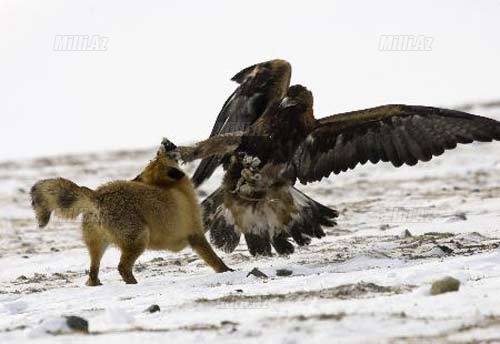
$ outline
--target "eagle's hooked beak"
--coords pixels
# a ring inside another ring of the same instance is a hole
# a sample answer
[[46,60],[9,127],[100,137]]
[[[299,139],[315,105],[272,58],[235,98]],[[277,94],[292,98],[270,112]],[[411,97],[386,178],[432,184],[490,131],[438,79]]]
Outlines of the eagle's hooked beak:
[[299,103],[296,100],[289,97],[286,97],[281,101],[280,106],[282,108],[289,108],[297,105]]

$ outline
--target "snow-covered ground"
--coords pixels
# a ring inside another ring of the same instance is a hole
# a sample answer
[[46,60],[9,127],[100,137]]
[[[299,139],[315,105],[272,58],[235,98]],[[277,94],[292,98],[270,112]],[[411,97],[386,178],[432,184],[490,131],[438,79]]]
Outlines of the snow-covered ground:
[[[189,248],[179,254],[150,251],[140,257],[136,269],[137,285],[125,285],[116,270],[118,251],[110,248],[103,259],[100,278],[104,285],[96,288],[84,286],[89,258],[82,242],[78,222],[52,221],[46,229],[37,229],[29,199],[29,189],[36,180],[61,175],[89,188],[114,179],[131,179],[154,154],[154,150],[113,152],[0,163],[0,343],[21,342],[59,343],[180,342],[184,343],[265,342],[280,343],[331,342],[443,342],[500,341],[500,142],[462,146],[428,163],[396,169],[387,164],[362,166],[354,171],[301,188],[314,198],[340,210],[339,226],[328,230],[328,236],[299,249],[291,257],[252,258],[242,244],[233,254],[220,254],[227,264],[238,271],[215,275]],[[451,275],[461,281],[460,291],[435,296],[429,294],[432,281]],[[61,316],[77,315],[88,320],[90,334],[68,333]],[[474,106],[466,108],[472,112],[500,119],[500,106]],[[199,191],[203,196],[214,189],[220,180],[220,173]],[[266,279],[246,275],[256,266],[270,277]],[[277,276],[276,269],[287,269],[293,272],[291,276]],[[155,313],[144,312],[152,304],[158,304],[161,310]],[[403,235],[407,229],[412,236]]]

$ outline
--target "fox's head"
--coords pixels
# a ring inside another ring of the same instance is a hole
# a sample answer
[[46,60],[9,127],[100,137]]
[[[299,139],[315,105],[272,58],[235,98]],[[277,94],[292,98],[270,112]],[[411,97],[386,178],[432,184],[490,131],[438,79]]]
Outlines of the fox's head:
[[154,185],[162,187],[166,187],[171,186],[187,177],[185,173],[179,168],[177,161],[167,154],[163,145],[161,145],[156,156],[133,181],[140,182],[151,185]]

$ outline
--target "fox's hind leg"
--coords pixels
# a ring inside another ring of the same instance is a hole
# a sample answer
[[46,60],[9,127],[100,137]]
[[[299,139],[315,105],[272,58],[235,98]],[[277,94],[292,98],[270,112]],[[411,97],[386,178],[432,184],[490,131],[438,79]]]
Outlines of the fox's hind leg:
[[219,273],[222,272],[233,271],[235,270],[230,269],[214,251],[206,239],[203,233],[198,233],[192,235],[188,237],[188,241],[193,250],[214,270]]
[[142,230],[140,234],[131,240],[130,239],[125,242],[120,243],[121,254],[120,261],[118,266],[118,270],[122,278],[126,284],[137,284],[137,280],[135,278],[133,274],[133,267],[136,261],[140,255],[144,252],[148,245],[149,239],[149,234],[146,230]]
[[90,265],[89,276],[86,285],[89,286],[99,286],[101,283],[98,276],[101,259],[108,245],[108,243],[100,228],[97,220],[95,216],[90,214],[85,214],[82,221],[83,237],[87,247],[90,257]]

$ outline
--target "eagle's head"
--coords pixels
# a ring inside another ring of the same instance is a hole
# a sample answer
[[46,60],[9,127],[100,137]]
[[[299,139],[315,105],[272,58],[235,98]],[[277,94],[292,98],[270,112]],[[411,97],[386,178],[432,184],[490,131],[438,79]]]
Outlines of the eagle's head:
[[284,110],[289,109],[294,109],[302,112],[313,108],[313,97],[312,92],[305,87],[301,85],[294,85],[289,88],[285,98],[284,97],[280,104],[280,109]]

